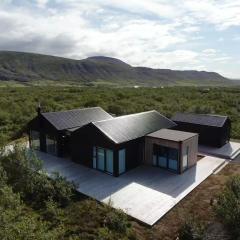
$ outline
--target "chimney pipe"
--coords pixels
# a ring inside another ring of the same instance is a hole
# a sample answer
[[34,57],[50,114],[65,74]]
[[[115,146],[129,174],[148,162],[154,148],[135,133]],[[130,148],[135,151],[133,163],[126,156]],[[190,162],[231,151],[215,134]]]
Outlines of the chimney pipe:
[[37,108],[37,112],[39,116],[41,113],[41,109],[42,111],[40,101]]

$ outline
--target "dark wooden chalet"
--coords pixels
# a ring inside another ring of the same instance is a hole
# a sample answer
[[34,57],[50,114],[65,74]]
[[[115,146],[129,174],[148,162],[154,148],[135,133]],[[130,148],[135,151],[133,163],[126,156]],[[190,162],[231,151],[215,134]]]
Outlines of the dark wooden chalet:
[[226,116],[202,114],[182,113],[178,113],[171,119],[178,125],[174,128],[181,131],[193,132],[199,134],[199,144],[205,145],[219,148],[228,143],[230,139],[231,123],[230,119]]
[[199,135],[170,129],[176,127],[176,123],[162,115],[155,110],[151,111],[117,117],[114,118],[102,109],[98,107],[95,108],[79,109],[67,111],[43,113],[38,110],[38,116],[29,123],[29,138],[31,147],[60,157],[69,157],[74,161],[94,169],[105,172],[114,176],[118,176],[131,169],[135,168],[141,164],[145,164],[160,167],[177,173],[181,173],[195,164],[197,160],[198,136]]
[[74,129],[81,127],[93,121],[103,120],[112,118],[112,116],[99,107],[93,107],[95,108],[76,109],[67,111],[51,112],[42,113],[40,107],[38,110],[38,114],[29,124],[30,147],[55,155],[60,157],[64,157],[69,156],[69,144],[70,136],[67,130]]
[[[189,135],[184,139],[178,140],[172,138],[167,140],[162,137],[162,141],[157,140],[153,143],[147,139],[151,137],[146,135],[153,133],[161,129],[167,129],[176,126],[176,124],[156,111],[145,112],[118,117],[112,119],[95,122],[89,124],[72,132],[71,135],[70,150],[73,161],[80,163],[92,168],[117,176],[125,172],[142,164],[152,165],[165,168],[180,174],[183,171],[181,162],[183,153],[181,143],[186,140],[196,135],[191,151],[194,151],[195,156],[197,156],[197,135],[195,134],[183,133]],[[158,154],[152,151],[153,145],[160,150]],[[192,161],[196,164],[196,157],[193,157]],[[178,132],[178,137],[182,132],[172,130],[174,132]],[[155,140],[161,138],[161,136],[155,136]],[[186,168],[193,165],[189,164]],[[160,152],[162,148],[164,152]],[[148,154],[146,155],[146,150]]]

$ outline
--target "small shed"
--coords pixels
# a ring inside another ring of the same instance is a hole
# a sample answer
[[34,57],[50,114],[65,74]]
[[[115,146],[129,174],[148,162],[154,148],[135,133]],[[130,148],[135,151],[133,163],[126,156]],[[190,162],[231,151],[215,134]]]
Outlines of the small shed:
[[191,167],[195,165],[197,161],[198,143],[198,134],[194,133],[179,131],[171,129],[162,129],[147,135],[145,138],[145,153],[144,164],[151,165],[169,170],[177,173],[181,173]]
[[219,148],[223,146],[230,141],[231,123],[230,119],[226,116],[216,115],[205,114],[183,113],[178,113],[171,119],[178,125],[174,129],[182,131],[193,132],[199,134],[199,144]]

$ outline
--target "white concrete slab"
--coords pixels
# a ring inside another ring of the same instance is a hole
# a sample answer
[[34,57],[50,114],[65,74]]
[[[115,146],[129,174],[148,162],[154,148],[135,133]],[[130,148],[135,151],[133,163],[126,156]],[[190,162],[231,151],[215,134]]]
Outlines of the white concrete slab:
[[202,154],[206,154],[208,155],[220,157],[229,159],[233,159],[239,155],[240,153],[240,143],[236,142],[230,142],[226,144],[223,147],[219,148],[210,147],[201,145],[199,145],[199,153]]
[[81,165],[71,162],[70,160],[58,158],[41,152],[37,152],[38,157],[43,160],[45,169],[49,173],[56,171],[78,184],[78,191],[99,201],[107,203],[111,200],[113,207],[121,209],[131,216],[149,225],[153,225],[157,221],[170,210],[176,204],[211,174],[212,174],[215,169],[222,165],[226,160],[214,157],[205,157],[198,162],[196,166],[190,169],[180,176],[161,169],[149,166],[141,166],[126,173],[116,178],[92,169],[87,168]]

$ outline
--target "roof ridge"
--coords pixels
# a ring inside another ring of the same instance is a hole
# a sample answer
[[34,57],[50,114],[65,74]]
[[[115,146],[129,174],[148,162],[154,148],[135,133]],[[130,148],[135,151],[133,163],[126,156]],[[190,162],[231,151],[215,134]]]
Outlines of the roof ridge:
[[155,110],[152,111],[154,111],[160,115],[162,117],[166,119],[171,121],[171,122],[175,124],[175,123],[172,119],[168,118],[159,112]]
[[155,110],[152,110],[148,111],[136,113],[129,114],[115,117],[111,118],[113,119],[108,119],[97,121],[92,122],[93,124],[97,123],[102,122],[113,120],[121,118],[126,117],[137,115],[145,114],[151,112],[156,112],[160,114],[161,115],[160,113]]
[[106,112],[104,109],[98,106],[97,107],[93,107],[81,108],[77,108],[68,110],[56,111],[45,112],[41,112],[41,114],[52,113],[67,112],[79,110],[83,110],[92,109],[99,108]]
[[214,114],[200,113],[194,113],[186,112],[188,113],[177,112],[177,114],[190,115],[190,114],[194,115],[209,116],[224,117],[228,118],[228,116],[226,115]]

